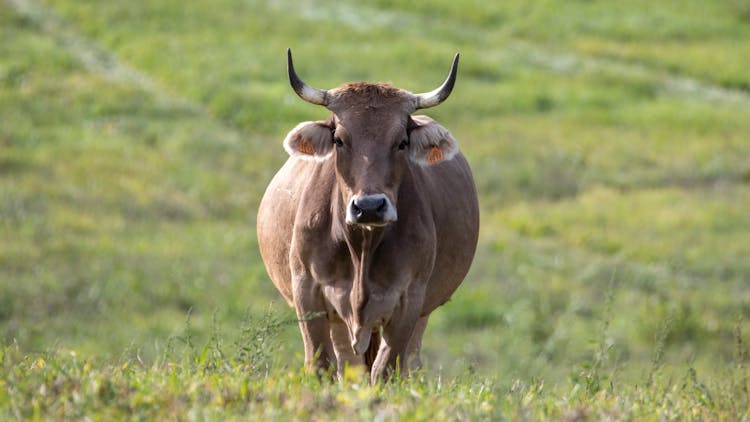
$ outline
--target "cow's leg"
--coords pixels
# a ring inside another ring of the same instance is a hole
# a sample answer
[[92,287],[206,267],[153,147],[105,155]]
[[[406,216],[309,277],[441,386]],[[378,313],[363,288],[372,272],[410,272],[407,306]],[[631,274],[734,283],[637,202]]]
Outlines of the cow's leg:
[[429,316],[423,316],[418,319],[407,347],[408,365],[409,371],[421,369],[422,365],[421,352],[422,340],[427,324]]
[[346,324],[342,321],[336,321],[329,323],[331,337],[336,359],[337,374],[339,379],[343,379],[346,365],[364,365],[364,358],[355,354],[353,348],[352,350],[351,342]]
[[335,359],[323,297],[318,286],[308,277],[299,278],[293,282],[293,299],[304,344],[305,352],[305,363],[308,368],[324,372],[330,369]]
[[408,303],[407,299],[403,297],[399,312],[394,313],[389,324],[383,327],[382,338],[379,350],[371,371],[371,382],[375,383],[378,379],[382,377],[386,379],[390,377],[395,370],[402,374],[407,374],[409,357],[407,352],[409,344],[418,322],[422,303]]

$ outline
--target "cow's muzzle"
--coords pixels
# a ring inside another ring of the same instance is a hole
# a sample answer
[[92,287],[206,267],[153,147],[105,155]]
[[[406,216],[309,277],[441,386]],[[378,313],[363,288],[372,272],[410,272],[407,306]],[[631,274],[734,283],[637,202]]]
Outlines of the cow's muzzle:
[[373,195],[359,195],[352,197],[347,208],[346,215],[346,224],[372,226],[382,226],[397,220],[397,216],[396,209],[385,194],[375,194]]

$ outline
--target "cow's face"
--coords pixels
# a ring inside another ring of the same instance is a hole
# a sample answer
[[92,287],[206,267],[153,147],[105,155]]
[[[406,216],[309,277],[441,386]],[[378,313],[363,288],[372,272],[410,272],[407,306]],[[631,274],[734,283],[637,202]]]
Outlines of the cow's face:
[[439,88],[424,94],[415,94],[384,84],[357,83],[344,85],[334,90],[321,90],[305,84],[295,73],[290,52],[288,50],[288,69],[290,83],[299,96],[309,102],[326,107],[334,113],[327,121],[301,123],[288,134],[284,142],[285,150],[294,157],[313,160],[334,160],[338,186],[343,198],[346,224],[371,228],[388,225],[398,219],[397,202],[399,187],[406,167],[410,161],[423,166],[434,165],[453,158],[458,150],[455,141],[448,131],[426,116],[410,116],[415,110],[436,106],[448,97],[455,82],[458,59],[456,54],[449,76]]
[[373,109],[353,110],[333,115],[333,152],[332,157],[335,161],[338,186],[346,204],[345,219],[347,224],[371,227],[382,226],[397,220],[397,205],[398,191],[402,178],[404,163],[407,158],[409,144],[408,123],[408,115]]
[[373,106],[371,101],[355,107],[341,107],[341,111],[332,105],[334,113],[327,121],[307,122],[300,124],[289,133],[284,142],[285,149],[292,156],[308,160],[334,160],[338,184],[345,207],[343,211],[347,224],[372,228],[386,225],[398,219],[397,203],[398,192],[405,169],[409,162],[422,166],[430,166],[452,159],[458,150],[455,140],[445,128],[426,116],[411,116],[396,100],[386,105],[382,103]]

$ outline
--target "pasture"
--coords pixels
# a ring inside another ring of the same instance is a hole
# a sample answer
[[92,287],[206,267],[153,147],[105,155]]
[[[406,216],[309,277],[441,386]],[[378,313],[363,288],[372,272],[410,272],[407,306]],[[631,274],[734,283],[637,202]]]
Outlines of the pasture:
[[[743,419],[750,413],[746,342],[750,333],[750,6],[743,0],[494,2],[439,0],[429,5],[398,0],[355,1],[221,0],[135,2],[79,0],[0,0],[0,334],[0,418],[186,419],[265,418],[542,419]],[[475,173],[482,215],[479,247],[471,272],[452,300],[433,314],[424,339],[425,370],[412,379],[370,387],[352,370],[343,384],[332,384],[302,373],[302,344],[293,314],[268,279],[257,249],[254,215],[267,182],[287,158],[280,141],[299,121],[325,119],[328,111],[299,100],[286,81],[285,50],[291,46],[299,76],[312,85],[327,89],[351,80],[386,81],[416,93],[441,84],[455,52],[462,53],[456,88],[444,105],[424,111],[452,131]]]

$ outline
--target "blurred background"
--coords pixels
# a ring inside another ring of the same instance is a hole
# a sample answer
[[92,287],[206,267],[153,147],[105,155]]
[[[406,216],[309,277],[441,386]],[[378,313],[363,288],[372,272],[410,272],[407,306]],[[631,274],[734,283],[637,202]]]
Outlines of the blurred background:
[[[430,373],[479,372],[509,381],[516,377],[541,377],[551,381],[584,375],[593,362],[627,379],[644,380],[657,368],[682,374],[687,366],[714,373],[736,358],[739,337],[749,335],[750,297],[750,3],[743,0],[436,1],[425,4],[399,0],[349,1],[162,0],[158,1],[0,0],[0,331],[3,342],[31,352],[67,348],[108,360],[132,353],[147,361],[166,354],[172,342],[189,334],[200,344],[219,334],[229,344],[241,336],[242,321],[272,312],[287,320],[295,318],[269,280],[259,256],[255,234],[255,212],[267,182],[287,158],[280,141],[300,121],[326,118],[328,111],[297,99],[286,79],[285,49],[291,46],[299,75],[312,85],[327,89],[349,81],[385,81],[414,92],[430,91],[444,80],[454,53],[462,53],[456,89],[444,105],[425,111],[452,131],[474,170],[482,211],[481,238],[472,271],[451,301],[433,314],[425,339],[425,363]],[[296,325],[287,324],[276,347],[279,361],[292,367],[302,366],[302,345]]]

